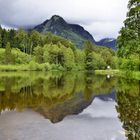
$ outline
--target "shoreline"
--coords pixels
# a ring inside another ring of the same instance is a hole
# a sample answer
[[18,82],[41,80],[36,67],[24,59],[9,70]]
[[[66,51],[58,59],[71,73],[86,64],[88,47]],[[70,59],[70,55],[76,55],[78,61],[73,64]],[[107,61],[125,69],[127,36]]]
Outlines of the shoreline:
[[125,71],[117,69],[100,70],[87,71],[83,69],[80,69],[75,67],[74,69],[68,70],[66,68],[58,67],[60,66],[53,67],[49,67],[47,63],[42,63],[44,64],[37,64],[33,65],[29,64],[15,65],[0,65],[0,72],[84,72],[93,73],[97,75],[109,75],[113,76],[122,77],[129,79],[133,79],[140,80],[140,71]]
[[111,75],[119,77],[128,78],[126,79],[131,79],[140,80],[140,71],[124,71],[117,69],[115,70],[95,70],[95,74],[100,75]]

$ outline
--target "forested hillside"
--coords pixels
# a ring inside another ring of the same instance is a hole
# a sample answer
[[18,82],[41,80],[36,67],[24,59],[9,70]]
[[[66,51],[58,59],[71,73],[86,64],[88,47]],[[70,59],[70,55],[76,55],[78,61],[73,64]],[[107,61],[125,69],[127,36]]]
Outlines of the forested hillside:
[[[28,32],[25,31],[21,29],[17,30],[19,31],[11,30],[7,30],[0,28],[0,65],[1,63],[0,69],[3,70],[5,69],[5,65],[8,65],[9,67],[14,66],[12,70],[22,69],[23,70],[49,70],[53,69],[66,70],[85,70],[106,69],[109,64],[112,68],[115,68],[115,54],[113,50],[105,47],[100,47],[95,45],[91,42],[89,41],[85,41],[84,45],[80,48],[84,48],[82,49],[78,49],[71,41],[58,36],[54,35],[50,33],[42,34],[36,31]],[[5,70],[8,70],[7,66]]]

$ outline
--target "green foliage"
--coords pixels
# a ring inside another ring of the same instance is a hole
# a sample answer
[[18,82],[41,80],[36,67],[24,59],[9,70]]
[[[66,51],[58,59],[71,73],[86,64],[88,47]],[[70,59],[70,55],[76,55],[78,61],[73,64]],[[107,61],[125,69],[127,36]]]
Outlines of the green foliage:
[[93,46],[92,42],[88,41],[86,41],[83,48],[84,48],[84,50],[86,55],[90,54],[93,50]]
[[117,53],[118,57],[124,58],[129,60],[123,60],[120,62],[119,60],[119,67],[121,68],[135,71],[140,70],[140,63],[136,62],[139,61],[140,61],[140,9],[139,4],[140,6],[140,1],[138,0],[129,0],[129,2],[128,6],[129,10],[127,16],[127,18],[124,23],[125,25],[126,26],[122,28],[120,32],[120,34],[117,41],[117,45],[118,49]]
[[128,70],[130,70],[139,71],[139,67],[140,63],[139,59],[138,59],[131,57],[131,59],[120,58],[118,61],[120,70],[121,69]]
[[10,43],[8,42],[5,49],[5,64],[12,64],[14,60],[13,59],[13,55],[12,55]]
[[0,33],[0,49],[2,46],[2,41],[1,30]]
[[[70,112],[74,110],[78,108],[81,110],[81,105],[89,105],[94,96],[102,93],[106,94],[114,89],[114,82],[113,78],[110,83],[105,77],[87,75],[83,73],[73,73],[51,72],[45,73],[47,72],[11,72],[5,73],[7,72],[1,72],[0,75],[0,99],[4,102],[0,102],[0,112],[5,110],[7,109],[12,110],[16,109],[17,111],[21,111],[25,109],[30,107],[32,109],[36,111],[43,111],[44,116],[51,116],[47,112],[50,110],[54,111],[52,115],[55,116],[49,119],[55,120],[52,118],[56,118],[58,117],[57,121],[62,120],[62,118],[66,116],[64,115],[70,114]],[[55,108],[60,106],[61,107],[60,111],[58,108],[59,114],[58,112],[56,117],[56,110]],[[66,110],[62,109],[62,107],[65,108],[66,106]]]
[[85,59],[85,69],[88,70],[93,70],[93,58],[92,53],[93,49],[93,45],[90,41],[86,41],[84,45],[84,51],[86,56]]
[[104,60],[101,55],[94,52],[92,53],[93,61],[93,66],[94,70],[101,69],[99,70],[104,69],[105,69],[107,65],[105,61]]
[[116,108],[120,115],[119,116],[120,119],[123,123],[123,128],[125,129],[127,138],[131,140],[139,140],[140,136],[139,129],[140,131],[140,121],[139,123],[140,113],[139,111],[140,107],[140,90],[139,81],[134,80],[130,80],[120,79],[119,81],[118,79],[117,94],[117,104]]
[[35,61],[40,64],[44,62],[44,56],[43,58],[44,51],[42,47],[38,46],[36,48],[35,46],[34,53],[35,57]]
[[[89,70],[91,71],[97,69],[104,69],[109,65],[114,66],[114,61],[113,63],[112,59],[115,55],[113,51],[107,48],[103,47],[96,46],[89,41],[86,41],[84,45],[83,49],[80,49],[76,48],[74,44],[70,41],[61,37],[51,34],[52,33],[41,34],[37,31],[27,32],[22,29],[17,30],[19,31],[11,30],[0,29],[0,47],[6,49],[0,49],[0,64],[4,65],[10,64],[14,64],[15,66],[14,70],[22,70],[20,69],[27,70],[74,70]],[[44,64],[49,64],[49,68],[45,68]],[[2,66],[2,69],[9,69],[9,66],[6,68],[6,66]],[[26,68],[22,68],[25,64]],[[16,65],[21,65],[21,67],[20,67]],[[13,70],[13,66],[11,69]]]
[[61,44],[57,45],[55,44],[48,44],[50,45],[45,45],[44,48],[45,52],[44,50],[44,54],[45,60],[51,64],[57,64],[55,65],[59,64],[63,66],[64,64],[64,56],[63,49],[67,49]]
[[1,33],[2,43],[1,47],[4,48],[5,48],[8,41],[10,42],[8,39],[8,32],[4,29],[2,29]]
[[68,70],[72,70],[75,64],[75,58],[74,53],[71,48],[66,48],[64,51],[64,67]]
[[114,59],[115,53],[114,54],[113,50],[103,47],[96,46],[90,42],[88,41],[84,43],[86,44],[84,46],[85,58],[85,66],[86,70],[90,70],[105,69],[108,67],[106,66],[110,66],[111,68],[115,68],[115,63]]
[[84,70],[85,62],[85,55],[84,51],[80,50],[81,49],[76,49],[75,56],[75,67],[80,70]]
[[29,52],[28,51],[28,44],[27,46],[28,40],[28,35],[23,29],[19,29],[16,33],[15,37],[14,35],[15,42],[14,47],[17,48],[18,48],[25,53]]

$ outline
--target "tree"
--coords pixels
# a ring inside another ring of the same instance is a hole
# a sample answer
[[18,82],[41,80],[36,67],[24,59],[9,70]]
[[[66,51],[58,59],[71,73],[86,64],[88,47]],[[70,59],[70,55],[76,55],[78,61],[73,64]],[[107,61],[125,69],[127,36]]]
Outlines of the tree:
[[40,46],[36,46],[38,47],[34,48],[34,53],[36,62],[40,64],[44,62],[43,54],[44,52],[43,48]]
[[44,53],[45,63],[46,61],[50,63],[50,64],[54,64],[58,65],[59,64],[63,66],[64,64],[64,55],[63,50],[66,48],[61,44],[62,45],[58,44],[60,45],[56,44],[58,45],[54,44],[48,44],[50,45],[45,45],[44,50],[45,50]]
[[[131,57],[134,56],[138,57],[139,61],[140,59],[140,0],[129,0],[128,7],[129,10],[127,14],[127,18],[124,22],[124,24],[125,26],[121,29],[120,34],[117,40],[117,46],[118,50],[117,53],[118,57],[125,58],[123,59],[128,59],[128,61],[131,61]],[[140,71],[140,67],[139,65],[139,69]],[[133,70],[135,69],[130,69]]]
[[85,54],[83,50],[79,49],[76,49],[75,60],[76,66],[80,69],[84,69],[85,58]]
[[41,45],[41,34],[38,32],[33,30],[30,35],[30,54],[32,54],[33,49],[39,45]]
[[130,29],[135,31],[135,33],[140,40],[140,0],[129,0],[128,6],[129,10],[129,12],[127,14],[127,19],[125,21],[125,26],[129,28]]
[[5,64],[11,64],[13,62],[11,48],[9,41],[6,45],[5,52]]
[[[118,38],[118,46],[117,44],[118,48],[118,56],[124,57],[128,58],[127,57],[133,53],[137,53],[138,48],[139,48],[138,44],[140,44],[140,8],[139,4],[140,6],[140,1],[138,0],[129,0],[129,2],[128,6],[129,10],[127,14],[127,18],[124,22],[125,27],[122,28],[120,32],[120,36]],[[132,50],[133,50],[135,51],[131,53]]]
[[64,53],[64,67],[68,70],[69,70],[73,69],[75,62],[74,52],[73,52],[71,48],[65,48]]
[[2,38],[0,33],[0,49],[2,46]]
[[93,70],[93,55],[92,57],[93,46],[92,42],[88,41],[86,41],[84,45],[85,59],[85,66],[86,70]]
[[8,40],[10,43],[12,48],[16,48],[17,47],[15,43],[15,39],[16,31],[13,29],[12,29],[8,31]]
[[90,54],[86,55],[85,60],[85,69],[88,70],[93,70],[94,69],[93,66],[93,58],[92,53],[88,53]]
[[84,47],[83,47],[86,55],[87,55],[93,51],[93,43],[89,41],[87,41],[84,43]]
[[19,48],[19,49],[25,53],[27,52],[27,48],[28,44],[26,43],[28,43],[27,39],[28,41],[28,36],[27,31],[26,33],[23,29],[19,29],[16,33],[15,38],[14,36],[15,42],[15,47]]
[[0,49],[2,46],[2,29],[0,25]]
[[106,63],[104,59],[103,59],[101,55],[94,52],[92,53],[93,61],[93,68],[94,70],[105,69],[106,65]]
[[5,48],[8,41],[8,32],[4,29],[3,28],[1,33],[2,43],[2,48]]

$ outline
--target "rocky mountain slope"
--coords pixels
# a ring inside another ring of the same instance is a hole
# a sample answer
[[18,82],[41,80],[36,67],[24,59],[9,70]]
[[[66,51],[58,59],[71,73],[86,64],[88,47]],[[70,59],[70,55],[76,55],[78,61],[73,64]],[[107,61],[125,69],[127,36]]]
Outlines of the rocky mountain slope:
[[86,40],[88,40],[92,42],[97,45],[110,47],[114,49],[115,48],[115,44],[116,40],[114,39],[110,39],[108,38],[100,40],[102,41],[96,42],[93,36],[81,26],[77,24],[70,24],[66,22],[63,18],[57,15],[55,15],[51,17],[51,19],[45,21],[41,24],[36,26],[32,29],[30,30],[35,30],[41,33],[51,32],[52,33],[65,38],[70,40],[74,43],[75,43],[77,47],[81,47]]

